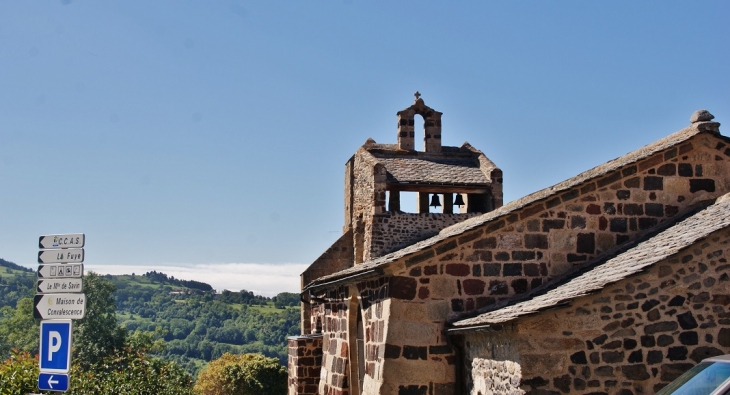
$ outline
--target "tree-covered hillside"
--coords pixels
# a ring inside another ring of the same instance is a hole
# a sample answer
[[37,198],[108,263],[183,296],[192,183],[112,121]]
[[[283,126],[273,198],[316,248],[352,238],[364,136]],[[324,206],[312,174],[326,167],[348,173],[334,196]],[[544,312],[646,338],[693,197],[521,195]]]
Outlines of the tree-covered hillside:
[[[158,354],[168,360],[175,361],[195,376],[206,362],[220,357],[225,353],[261,353],[270,357],[276,357],[282,364],[286,363],[286,337],[297,334],[299,326],[299,298],[297,294],[282,293],[271,299],[248,291],[215,293],[210,285],[196,281],[176,279],[155,271],[141,275],[102,276],[112,282],[116,289],[114,293],[118,323],[130,332],[139,331],[152,332],[165,341],[165,348]],[[32,297],[35,292],[35,272],[2,260],[0,270],[0,309],[4,306],[14,309],[21,298]],[[0,327],[5,323],[0,315]]]

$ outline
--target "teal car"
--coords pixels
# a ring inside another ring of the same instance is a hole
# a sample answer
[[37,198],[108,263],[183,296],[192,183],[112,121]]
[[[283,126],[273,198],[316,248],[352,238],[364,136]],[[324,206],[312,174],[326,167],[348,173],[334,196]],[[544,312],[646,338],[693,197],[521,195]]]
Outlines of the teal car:
[[724,355],[705,359],[659,391],[656,395],[730,395],[730,355]]

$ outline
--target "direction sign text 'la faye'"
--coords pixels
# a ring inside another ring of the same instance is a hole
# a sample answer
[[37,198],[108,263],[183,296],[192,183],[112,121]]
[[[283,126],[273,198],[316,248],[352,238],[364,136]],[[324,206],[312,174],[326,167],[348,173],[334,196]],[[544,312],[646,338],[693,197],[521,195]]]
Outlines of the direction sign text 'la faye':
[[84,261],[84,249],[63,249],[61,250],[44,250],[38,252],[38,263],[52,263],[56,262],[61,263],[79,263]]

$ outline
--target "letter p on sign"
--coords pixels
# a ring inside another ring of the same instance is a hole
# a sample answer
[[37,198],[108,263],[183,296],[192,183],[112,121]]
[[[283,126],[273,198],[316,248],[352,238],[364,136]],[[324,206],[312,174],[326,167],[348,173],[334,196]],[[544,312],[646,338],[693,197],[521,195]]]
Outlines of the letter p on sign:
[[40,326],[40,348],[39,357],[40,371],[47,373],[67,373],[70,367],[71,353],[71,338],[72,320],[43,320]]

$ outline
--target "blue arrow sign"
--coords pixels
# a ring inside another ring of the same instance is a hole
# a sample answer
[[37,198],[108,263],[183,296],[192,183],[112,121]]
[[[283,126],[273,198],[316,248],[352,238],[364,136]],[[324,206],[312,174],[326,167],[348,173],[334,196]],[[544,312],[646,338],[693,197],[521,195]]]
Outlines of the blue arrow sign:
[[39,362],[41,372],[50,373],[67,373],[70,367],[71,353],[71,338],[72,320],[47,320],[40,323],[40,345]]
[[64,392],[68,390],[69,386],[69,376],[65,374],[52,373],[48,373],[40,372],[38,379],[38,390],[55,391]]

